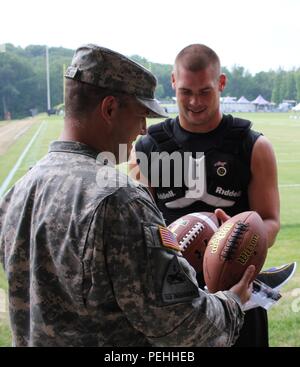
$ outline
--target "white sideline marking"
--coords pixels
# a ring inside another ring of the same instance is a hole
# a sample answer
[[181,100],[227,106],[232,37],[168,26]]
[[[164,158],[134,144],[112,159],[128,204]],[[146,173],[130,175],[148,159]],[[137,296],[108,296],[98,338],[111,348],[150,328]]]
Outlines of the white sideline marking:
[[30,126],[27,126],[21,130],[14,138],[14,140],[16,140],[30,128]]
[[41,130],[45,124],[45,121],[43,121],[39,128],[30,141],[23,151],[18,160],[3,182],[0,188],[0,197],[4,194],[11,181],[15,174],[18,169],[22,163],[23,160],[29,150],[39,134]]

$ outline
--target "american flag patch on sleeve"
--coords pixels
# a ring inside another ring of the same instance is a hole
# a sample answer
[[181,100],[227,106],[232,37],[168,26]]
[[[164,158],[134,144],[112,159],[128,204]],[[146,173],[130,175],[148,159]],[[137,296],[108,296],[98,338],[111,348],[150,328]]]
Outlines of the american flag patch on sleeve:
[[177,241],[175,236],[174,235],[168,228],[161,226],[159,226],[159,230],[162,243],[163,246],[181,252],[181,248]]

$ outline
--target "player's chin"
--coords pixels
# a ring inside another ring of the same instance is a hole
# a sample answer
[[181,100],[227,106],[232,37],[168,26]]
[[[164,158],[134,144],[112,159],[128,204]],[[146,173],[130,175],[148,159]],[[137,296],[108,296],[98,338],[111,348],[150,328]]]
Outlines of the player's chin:
[[197,112],[189,110],[187,110],[190,121],[195,123],[199,122],[200,124],[204,119],[205,121],[206,111],[206,110],[197,111]]
[[199,116],[196,118],[189,118],[189,121],[190,125],[196,126],[200,126],[204,124],[206,121],[207,120],[203,117],[204,118],[200,118]]

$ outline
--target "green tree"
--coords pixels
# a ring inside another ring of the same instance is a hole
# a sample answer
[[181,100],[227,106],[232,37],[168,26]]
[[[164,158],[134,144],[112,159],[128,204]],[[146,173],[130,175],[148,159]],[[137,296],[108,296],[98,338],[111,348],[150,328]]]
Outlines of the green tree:
[[252,86],[253,84],[252,93],[252,99],[256,98],[259,94],[269,101],[271,101],[272,97],[272,93],[274,82],[274,72],[270,71],[272,72],[260,72],[256,74],[253,78]]
[[289,71],[291,72],[287,72],[286,77],[286,88],[285,92],[284,99],[291,100],[296,100],[297,98],[297,91],[296,87],[295,72],[293,71]]
[[145,67],[153,73],[156,77],[158,81],[158,89],[156,90],[156,94],[157,98],[170,98],[175,95],[171,85],[171,74],[173,66],[168,64],[164,64],[154,63],[148,60],[137,55],[133,55],[131,58]]
[[297,72],[296,70],[295,76],[296,90],[296,99],[299,103],[300,99],[300,70],[299,68]]
[[256,97],[255,93],[253,93],[253,78],[251,74],[241,66],[236,65],[230,70],[223,68],[222,70],[227,76],[227,86],[224,95],[239,98],[243,96],[249,99],[252,99]]
[[285,86],[284,79],[285,78],[283,70],[279,69],[276,74],[274,78],[274,85],[272,91],[272,98],[271,98],[273,102],[278,104],[278,103],[282,102],[284,93]]
[[0,53],[0,97],[2,104],[0,111],[3,117],[6,111],[10,111],[13,116],[17,117],[30,114],[29,113],[30,90],[35,86],[33,85],[34,79],[34,73],[32,68],[27,60],[22,58],[18,54],[14,54],[9,52]]
[[[30,45],[23,49],[7,43],[4,52],[0,53],[0,119],[4,114],[5,110],[12,113],[13,118],[28,116],[30,109],[36,108],[41,112],[47,110],[47,97],[45,45]],[[247,99],[252,100],[260,94],[276,103],[280,103],[284,99],[296,99],[300,102],[300,69],[288,71],[280,69],[276,71],[262,72],[252,75],[242,66],[235,65],[231,69],[225,68],[221,69],[228,77],[227,87],[224,92],[224,96],[234,96],[238,98],[244,95]],[[75,51],[59,47],[51,47],[49,51],[51,106],[63,103],[63,86],[64,82],[63,73],[64,65],[68,66]],[[153,72],[159,82],[156,91],[156,98],[161,99],[171,98],[174,94],[171,84],[172,65],[161,64],[152,62],[138,55],[134,55],[130,57]]]
[[[0,54],[0,116],[4,115],[5,110],[9,110],[15,118],[27,116],[30,114],[30,109],[36,108],[40,111],[46,111],[47,107],[46,58],[45,53],[46,45],[31,45],[23,49],[19,47],[15,47],[11,44],[6,44],[6,52]],[[63,64],[68,66],[75,51],[62,48],[49,48],[50,80],[51,102],[52,107],[63,102]]]

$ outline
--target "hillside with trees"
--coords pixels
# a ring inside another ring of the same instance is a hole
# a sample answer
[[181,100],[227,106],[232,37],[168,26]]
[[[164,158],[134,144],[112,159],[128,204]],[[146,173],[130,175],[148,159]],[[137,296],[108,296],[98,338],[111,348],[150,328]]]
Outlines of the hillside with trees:
[[[41,45],[30,45],[25,48],[17,47],[11,44],[7,44],[1,47],[0,58],[0,120],[4,118],[6,112],[10,112],[13,119],[28,116],[34,111],[43,112],[47,110],[46,56],[45,51],[47,46]],[[241,66],[236,65],[229,69],[224,67],[223,71],[228,75],[228,84],[223,95],[239,97],[243,95],[249,100],[253,100],[260,94],[268,100],[277,104],[285,100],[291,100],[300,101],[300,68],[288,71],[280,69],[260,72],[253,75]],[[64,70],[70,63],[75,50],[51,47],[49,51],[51,106],[55,107],[63,102],[63,76]],[[171,99],[174,93],[171,87],[170,76],[172,69],[172,65],[161,64],[152,62],[138,55],[129,56],[152,71],[158,79],[156,94],[156,99]]]
[[[6,43],[5,52],[0,52],[0,120],[4,117],[5,110],[10,111],[13,118],[18,118],[30,115],[30,110],[36,109],[39,113],[47,110],[47,96],[46,65],[45,46],[39,45],[31,45],[23,49]],[[69,64],[74,52],[73,50],[62,48],[49,48],[50,89],[51,95],[51,105],[54,106],[63,102],[63,68]]]

